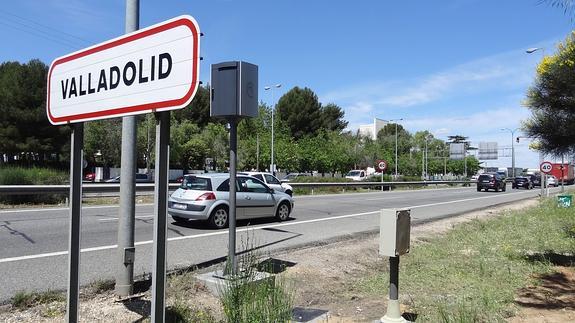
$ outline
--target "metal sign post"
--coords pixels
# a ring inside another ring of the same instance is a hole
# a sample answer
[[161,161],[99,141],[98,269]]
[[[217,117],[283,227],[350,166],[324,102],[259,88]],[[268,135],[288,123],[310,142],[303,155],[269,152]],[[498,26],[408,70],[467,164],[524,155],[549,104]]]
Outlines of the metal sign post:
[[168,185],[169,149],[170,121],[170,111],[164,112],[156,113],[156,161],[155,165],[154,218],[153,245],[152,294],[152,307],[151,314],[153,323],[162,323],[165,319],[165,293],[166,271],[166,251],[167,217]]
[[79,279],[80,248],[81,226],[82,183],[83,155],[83,123],[78,123],[73,126],[71,138],[71,143],[72,149],[70,163],[70,215],[69,238],[69,246],[68,250],[69,256],[68,277],[67,308],[66,321],[70,323],[73,322],[78,322]]
[[225,274],[228,275],[235,275],[237,272],[236,245],[236,176],[237,172],[236,168],[237,158],[237,119],[232,117],[228,119],[230,126],[230,158],[229,163],[230,167],[229,194],[229,240],[228,261]]
[[384,179],[383,172],[386,170],[387,166],[387,162],[384,160],[378,160],[377,164],[379,171],[380,169],[381,175],[381,180],[382,184],[381,189],[382,193],[384,191],[384,187],[383,185]]
[[545,194],[548,198],[549,196],[549,188],[547,182],[547,176],[545,176],[545,175],[550,173],[553,167],[552,163],[547,161],[543,161],[540,165],[540,170],[542,173],[542,182],[541,180],[542,189],[542,191],[544,186],[545,188]]

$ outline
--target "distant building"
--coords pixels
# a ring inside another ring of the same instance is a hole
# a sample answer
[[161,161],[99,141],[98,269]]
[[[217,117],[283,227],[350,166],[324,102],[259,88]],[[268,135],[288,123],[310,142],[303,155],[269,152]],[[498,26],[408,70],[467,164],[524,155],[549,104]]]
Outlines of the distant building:
[[382,119],[374,118],[373,124],[361,125],[359,127],[359,134],[363,136],[371,138],[374,141],[377,137],[378,132],[386,125],[388,124],[388,121]]

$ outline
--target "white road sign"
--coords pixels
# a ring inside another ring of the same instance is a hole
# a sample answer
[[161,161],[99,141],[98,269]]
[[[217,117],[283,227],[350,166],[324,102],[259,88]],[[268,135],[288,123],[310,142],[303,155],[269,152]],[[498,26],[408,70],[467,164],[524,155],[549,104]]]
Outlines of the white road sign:
[[386,170],[387,166],[387,165],[386,161],[383,160],[379,160],[378,163],[378,169],[383,172],[384,171]]
[[190,16],[184,15],[76,52],[56,59],[51,65],[48,76],[47,114],[51,124],[61,124],[178,109],[186,106],[193,98],[197,90],[199,82],[199,56],[200,34],[197,22]]
[[540,164],[540,170],[545,173],[550,173],[552,169],[552,164],[549,162],[545,161]]

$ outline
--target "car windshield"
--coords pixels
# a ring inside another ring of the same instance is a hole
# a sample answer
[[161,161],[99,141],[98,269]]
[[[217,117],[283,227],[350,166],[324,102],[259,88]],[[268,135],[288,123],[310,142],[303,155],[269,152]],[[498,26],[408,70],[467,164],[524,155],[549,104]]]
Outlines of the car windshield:
[[348,172],[346,176],[358,176],[360,175],[360,171],[352,171]]
[[480,175],[479,178],[479,180],[491,180],[493,177],[493,175]]
[[180,187],[180,188],[185,189],[208,191],[212,190],[211,185],[211,181],[207,178],[192,176],[185,176]]

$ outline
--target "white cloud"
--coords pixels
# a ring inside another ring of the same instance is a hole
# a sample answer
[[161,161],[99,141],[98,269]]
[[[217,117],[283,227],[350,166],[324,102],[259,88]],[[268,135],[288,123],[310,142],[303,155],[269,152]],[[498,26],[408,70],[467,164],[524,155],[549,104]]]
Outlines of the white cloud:
[[479,59],[459,65],[447,70],[413,79],[398,81],[371,82],[367,85],[363,84],[357,86],[328,93],[322,96],[321,102],[335,102],[343,106],[347,106],[351,102],[370,102],[374,107],[397,108],[404,108],[422,105],[448,98],[455,97],[465,94],[481,93],[490,90],[505,88],[524,88],[531,83],[534,71],[533,58],[519,49]]

